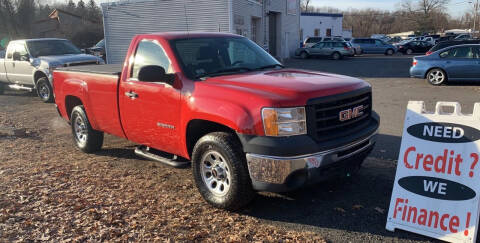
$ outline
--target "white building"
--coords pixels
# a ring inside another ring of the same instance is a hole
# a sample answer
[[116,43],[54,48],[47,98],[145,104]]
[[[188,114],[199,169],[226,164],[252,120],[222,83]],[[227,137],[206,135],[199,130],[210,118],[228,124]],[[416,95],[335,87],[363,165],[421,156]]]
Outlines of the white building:
[[334,36],[351,37],[352,33],[348,30],[343,30],[343,13],[301,13],[300,22],[300,35],[302,40],[308,37],[325,37]]
[[156,32],[179,31],[229,32],[246,36],[269,51],[273,55],[281,59],[293,56],[295,50],[300,42],[299,36],[300,22],[300,0],[147,0],[128,1],[127,0],[102,4],[107,57],[107,63],[122,63],[133,35]]

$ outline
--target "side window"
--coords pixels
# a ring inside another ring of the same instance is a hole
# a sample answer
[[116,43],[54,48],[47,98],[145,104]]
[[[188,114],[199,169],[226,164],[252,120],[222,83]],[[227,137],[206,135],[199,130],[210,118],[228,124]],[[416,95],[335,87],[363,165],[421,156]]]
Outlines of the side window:
[[474,58],[480,59],[480,47],[474,47]]
[[313,48],[323,48],[324,47],[324,43],[318,43],[314,45]]
[[343,48],[344,46],[345,45],[341,42],[336,42],[335,45],[335,47],[339,48]]
[[15,52],[17,52],[21,55],[19,56],[24,56],[28,54],[28,53],[26,49],[24,44],[17,44],[15,47]]
[[329,48],[333,47],[332,42],[325,42],[324,45],[325,48]]
[[457,48],[453,48],[441,53],[440,56],[442,58],[474,58],[474,54],[472,48],[470,47],[459,47]]
[[383,45],[383,42],[379,40],[375,40],[375,44],[378,45]]
[[138,74],[140,70],[143,66],[154,65],[160,66],[164,68],[166,73],[173,73],[171,63],[166,54],[163,48],[156,41],[144,40],[139,43],[135,56],[132,70],[131,77],[136,79],[138,78]]

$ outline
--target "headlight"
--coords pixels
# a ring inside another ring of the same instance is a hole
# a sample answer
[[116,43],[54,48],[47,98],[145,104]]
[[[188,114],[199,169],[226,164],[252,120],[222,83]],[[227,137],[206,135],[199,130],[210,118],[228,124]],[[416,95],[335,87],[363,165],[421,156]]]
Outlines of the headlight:
[[288,136],[305,134],[307,133],[306,124],[306,116],[304,107],[297,107],[293,108],[262,108],[262,118],[264,127],[265,135],[268,136]]

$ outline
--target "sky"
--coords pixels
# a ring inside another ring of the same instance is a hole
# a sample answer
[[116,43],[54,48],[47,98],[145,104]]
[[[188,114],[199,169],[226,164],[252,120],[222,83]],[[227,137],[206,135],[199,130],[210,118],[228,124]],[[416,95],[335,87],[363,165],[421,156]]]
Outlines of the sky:
[[[394,10],[400,7],[402,0],[312,0],[311,5],[319,7],[324,7],[324,6],[337,8],[343,10],[348,10],[349,8],[362,9],[369,8],[387,10]],[[450,0],[447,11],[451,16],[455,17],[459,17],[463,15],[468,8],[473,9],[473,4],[467,2],[474,0]]]
[[[332,7],[337,8],[343,10],[348,10],[349,8],[362,9],[369,8],[387,10],[391,11],[396,9],[400,7],[401,0],[312,0],[311,5],[319,7]],[[463,15],[467,9],[473,9],[473,4],[467,2],[476,1],[474,0],[450,0],[447,11],[451,16],[455,17],[459,17]],[[114,2],[118,0],[94,0],[98,3],[109,2]],[[60,0],[52,0],[55,1],[62,1]],[[83,0],[86,2],[89,0]]]

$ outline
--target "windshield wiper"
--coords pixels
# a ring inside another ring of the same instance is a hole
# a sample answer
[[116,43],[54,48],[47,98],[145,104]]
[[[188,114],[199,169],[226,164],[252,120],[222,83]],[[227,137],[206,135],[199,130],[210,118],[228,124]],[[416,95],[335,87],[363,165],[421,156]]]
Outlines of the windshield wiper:
[[285,68],[283,65],[279,64],[271,64],[273,65],[268,65],[257,68],[254,70],[262,70],[266,69],[279,67],[281,68]]
[[214,72],[197,75],[196,78],[201,78],[217,76],[224,74],[231,73],[235,73],[241,71],[247,72],[252,70],[251,68],[243,67],[236,67],[238,68],[234,68],[224,69],[218,70]]

